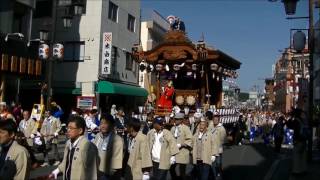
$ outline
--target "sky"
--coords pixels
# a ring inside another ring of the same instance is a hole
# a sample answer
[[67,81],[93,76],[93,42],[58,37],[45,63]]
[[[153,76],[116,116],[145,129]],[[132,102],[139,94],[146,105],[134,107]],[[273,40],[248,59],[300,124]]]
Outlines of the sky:
[[[188,37],[194,42],[199,41],[203,32],[205,41],[207,44],[228,54],[242,63],[237,81],[237,85],[240,87],[242,92],[249,92],[254,85],[258,85],[260,89],[264,89],[264,79],[272,77],[272,65],[281,55],[281,51],[290,45],[290,29],[295,28],[300,28],[305,29],[308,25],[308,19],[287,20],[283,4],[280,0],[276,2],[270,2],[267,0],[141,0],[142,13],[153,9],[157,11],[164,17],[171,15],[179,17],[185,22]],[[308,0],[298,0],[296,16],[308,16]]]

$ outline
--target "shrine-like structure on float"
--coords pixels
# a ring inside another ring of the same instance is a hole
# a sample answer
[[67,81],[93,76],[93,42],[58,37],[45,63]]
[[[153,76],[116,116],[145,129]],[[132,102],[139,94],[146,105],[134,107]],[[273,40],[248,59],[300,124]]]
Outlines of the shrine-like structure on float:
[[133,59],[138,62],[140,71],[146,73],[148,83],[148,87],[146,87],[150,94],[149,101],[152,101],[156,114],[161,115],[165,115],[172,112],[173,106],[178,106],[181,110],[186,109],[191,112],[199,108],[206,108],[213,107],[220,108],[222,104],[222,81],[228,78],[235,79],[238,77],[237,71],[240,67],[241,63],[225,53],[215,48],[208,47],[203,40],[196,43],[191,42],[184,31],[184,24],[182,29],[178,27],[178,29],[175,24],[171,23],[171,29],[165,34],[162,42],[152,49],[148,51],[143,51],[140,45],[135,45],[132,50]]

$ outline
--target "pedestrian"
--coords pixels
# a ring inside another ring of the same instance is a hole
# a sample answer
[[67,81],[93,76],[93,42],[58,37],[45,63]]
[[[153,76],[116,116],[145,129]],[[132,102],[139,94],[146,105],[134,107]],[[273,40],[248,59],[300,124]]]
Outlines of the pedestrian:
[[30,160],[28,151],[22,146],[18,144],[15,140],[17,130],[17,126],[12,119],[8,119],[5,121],[0,121],[0,144],[1,148],[0,153],[0,178],[6,180],[28,180],[30,171]]
[[206,121],[201,121],[199,125],[199,130],[193,137],[193,148],[192,152],[193,158],[193,163],[195,166],[196,171],[196,175],[193,179],[204,180],[208,180],[209,178],[209,174],[211,167],[211,166],[215,161],[218,154],[218,148],[215,146],[217,145],[214,141],[213,135],[212,134],[208,129],[208,122]]
[[97,109],[92,109],[91,111],[90,109],[89,115],[85,117],[86,127],[88,131],[86,131],[86,134],[89,141],[92,141],[93,140],[95,136],[95,132],[97,132],[99,128],[100,127],[96,124],[96,120],[98,112]]
[[97,147],[99,155],[100,162],[99,167],[98,179],[103,180],[120,180],[121,176],[122,163],[123,157],[123,140],[120,136],[115,133],[114,128],[114,120],[112,115],[106,114],[102,114],[100,121],[100,132],[96,136],[93,142]]
[[292,173],[298,175],[303,174],[307,172],[307,153],[306,149],[307,143],[307,139],[309,135],[308,126],[306,122],[306,118],[305,113],[300,109],[294,109],[293,112],[293,117],[287,122],[287,126],[294,131],[293,138],[293,146],[294,144],[293,151],[293,158],[292,169]]
[[61,107],[57,103],[53,101],[52,103],[51,101],[50,107],[51,113],[52,111],[52,116],[56,118],[61,119],[61,118],[64,113]]
[[15,123],[16,121],[13,115],[9,112],[6,102],[0,102],[0,116],[1,120],[12,119]]
[[182,123],[184,119],[184,113],[176,113],[174,117],[174,125],[171,129],[171,133],[172,133],[174,137],[176,142],[176,146],[178,147],[179,151],[175,156],[176,163],[172,165],[171,166],[170,171],[172,180],[173,179],[186,179],[186,168],[187,166],[190,162],[190,151],[192,147],[192,134],[189,127]]
[[131,140],[129,146],[129,156],[128,163],[126,168],[125,179],[128,180],[149,180],[150,178],[150,174],[152,166],[152,164],[150,150],[147,138],[147,136],[142,133],[140,129],[141,125],[141,123],[138,119],[132,118],[128,125],[128,132],[131,138]]
[[82,117],[76,116],[71,116],[68,121],[67,134],[69,139],[66,144],[64,152],[64,156],[63,161],[59,165],[48,177],[51,178],[57,179],[58,174],[61,172],[63,173],[63,180],[93,180],[98,178],[98,172],[99,160],[97,147],[92,143],[85,138],[84,134],[86,127],[85,121]]
[[[223,147],[224,143],[226,139],[226,131],[224,127],[220,122],[220,118],[218,114],[214,114],[213,117],[213,127],[208,130],[212,133],[213,141],[215,145],[218,149],[218,154],[216,154],[216,160],[213,162],[212,167],[213,176],[216,178],[220,178],[222,174],[222,165]],[[209,116],[210,119],[213,116]]]
[[163,180],[167,178],[167,174],[169,169],[171,165],[175,163],[175,156],[179,151],[178,146],[177,148],[176,142],[171,132],[166,129],[163,128],[164,124],[164,119],[161,117],[156,117],[153,124],[153,129],[149,131],[147,135],[148,139],[149,147],[150,147],[153,166],[153,179],[158,180]]
[[61,129],[61,124],[60,119],[56,118],[52,115],[52,111],[46,111],[45,114],[45,118],[42,124],[40,131],[41,136],[44,138],[45,147],[43,150],[44,158],[44,162],[41,166],[43,167],[49,165],[49,158],[48,156],[50,151],[53,151],[55,163],[54,162],[54,166],[60,164],[60,158],[58,150],[58,136]]
[[203,119],[203,117],[202,113],[197,112],[195,113],[194,113],[193,117],[191,116],[192,117],[188,116],[190,117],[188,118],[192,120],[191,129],[192,135],[196,134],[199,128],[198,127],[200,123],[201,119],[202,117]]
[[235,138],[235,144],[241,146],[243,142],[244,138],[244,133],[246,130],[246,125],[243,118],[243,115],[240,115],[239,118],[238,122],[236,123]]
[[24,111],[23,114],[23,119],[20,121],[18,131],[22,132],[25,138],[27,138],[27,140],[28,146],[32,147],[33,145],[33,140],[37,133],[37,128],[35,120],[31,119],[30,116],[30,112],[28,111]]
[[283,123],[285,120],[284,116],[280,116],[277,120],[277,121],[273,127],[272,132],[273,136],[274,136],[275,152],[280,153],[281,145],[283,141],[284,135],[284,125]]

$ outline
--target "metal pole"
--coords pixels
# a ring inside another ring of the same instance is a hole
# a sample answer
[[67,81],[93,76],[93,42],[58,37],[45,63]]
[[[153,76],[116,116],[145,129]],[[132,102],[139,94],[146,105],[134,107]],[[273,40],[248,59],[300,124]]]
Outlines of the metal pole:
[[313,88],[314,84],[313,77],[313,68],[314,64],[313,63],[314,45],[313,46],[314,40],[314,27],[313,14],[314,0],[309,0],[309,32],[308,41],[309,57],[309,61],[310,65],[309,66],[309,75],[310,79],[309,86],[309,113],[308,111],[309,117],[310,135],[309,139],[308,140],[308,160],[311,161],[312,159],[312,155],[313,137],[313,130],[312,126],[313,120]]

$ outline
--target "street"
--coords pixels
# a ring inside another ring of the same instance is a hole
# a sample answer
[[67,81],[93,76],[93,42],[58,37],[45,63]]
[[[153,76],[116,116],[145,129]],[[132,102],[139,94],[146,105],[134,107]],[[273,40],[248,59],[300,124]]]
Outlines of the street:
[[[278,176],[274,177],[273,172],[271,178],[265,178],[272,167],[272,166],[279,156],[275,154],[272,147],[263,145],[263,141],[259,139],[251,144],[244,145],[240,146],[226,146],[223,156],[223,168],[224,172],[223,179],[226,180],[255,180],[259,179],[270,180],[275,180],[279,179],[280,175],[284,174],[288,174],[284,168],[281,172],[276,172]],[[56,168],[53,166],[48,166],[46,167],[40,167],[36,169],[31,172],[31,179],[37,178],[43,176],[49,175],[51,171]],[[59,151],[62,158],[64,147],[63,136],[60,136]],[[40,160],[42,160],[42,154],[36,154],[36,157]],[[279,157],[289,156],[288,154],[284,154]],[[282,164],[287,162],[283,161]],[[62,176],[59,177],[62,179]]]

